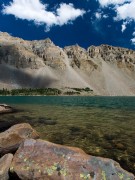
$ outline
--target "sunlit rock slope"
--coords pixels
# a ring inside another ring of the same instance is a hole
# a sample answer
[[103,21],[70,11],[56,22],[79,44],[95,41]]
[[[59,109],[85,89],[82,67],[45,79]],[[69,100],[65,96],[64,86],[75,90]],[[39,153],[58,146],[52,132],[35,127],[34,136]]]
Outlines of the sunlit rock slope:
[[96,46],[90,46],[87,50],[77,45],[69,46],[63,48],[63,49],[57,46],[49,39],[42,40],[36,41],[26,41],[22,39],[13,37],[6,33],[1,32],[0,35],[0,88],[9,88],[9,89],[26,87],[39,88],[49,87],[62,88],[68,87],[75,88],[83,88],[88,87],[93,90],[95,94],[100,95],[120,96],[119,95],[131,96],[135,95],[135,51],[123,48],[106,45]]

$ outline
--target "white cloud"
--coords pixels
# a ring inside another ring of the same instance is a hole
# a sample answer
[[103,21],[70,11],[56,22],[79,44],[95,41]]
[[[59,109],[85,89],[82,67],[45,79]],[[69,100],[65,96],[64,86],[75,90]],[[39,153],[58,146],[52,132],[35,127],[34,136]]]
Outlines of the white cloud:
[[104,14],[103,17],[105,19],[109,17],[107,14]]
[[102,7],[102,8],[110,6],[109,7],[111,6],[109,5],[113,5],[113,9],[116,11],[117,15],[118,16],[114,19],[117,20],[123,20],[130,19],[135,20],[135,0],[98,0],[98,1]]
[[129,2],[133,0],[99,0],[97,1],[101,4],[100,5],[104,7],[109,5],[113,5],[124,4],[125,2]]
[[95,11],[95,15],[94,13],[96,19],[99,20],[108,18],[108,15],[107,14],[103,14],[105,13],[99,9],[96,13]]
[[96,12],[95,15],[96,19],[99,19],[99,21],[102,17],[102,13],[98,12]]
[[44,24],[47,26],[47,30],[48,29],[54,25],[58,25],[62,26],[62,25],[70,23],[80,16],[83,16],[85,12],[84,10],[74,8],[73,4],[69,3],[70,4],[62,3],[61,3],[59,7],[54,11],[48,11],[47,8],[48,5],[46,4],[42,4],[40,0],[13,0],[10,4],[6,6],[4,5],[2,10],[3,14],[10,15],[8,14],[13,15],[17,18],[24,20],[33,21],[36,23],[34,24]]
[[132,36],[133,34],[133,38],[131,40],[132,44],[135,45],[135,32],[133,32]]
[[135,37],[131,39],[132,44],[135,45]]
[[122,34],[126,29],[126,24],[122,24],[121,28]]
[[72,21],[76,19],[77,17],[82,16],[85,12],[84,10],[76,9],[74,7],[72,3],[71,5],[71,3],[67,5],[67,4],[64,3],[59,6],[61,7],[57,9],[57,13],[58,17],[57,15],[56,17],[58,21],[59,26],[60,25],[66,24],[69,22],[67,21]]
[[[105,8],[110,8],[116,12],[116,16],[113,19],[116,21],[123,21],[122,26],[121,24],[121,29],[122,33],[123,33],[131,22],[135,22],[135,0],[97,0],[100,4],[102,9]],[[131,40],[132,44],[134,44],[135,46],[135,31],[133,37]]]
[[135,0],[131,0],[131,2],[130,3],[126,3],[122,5],[116,6],[117,18],[117,20],[124,20],[128,19],[135,20]]
[[121,29],[122,33],[126,30],[127,26],[130,22],[130,20],[128,21],[124,21],[122,25],[121,24]]
[[132,35],[135,36],[135,32],[134,31]]

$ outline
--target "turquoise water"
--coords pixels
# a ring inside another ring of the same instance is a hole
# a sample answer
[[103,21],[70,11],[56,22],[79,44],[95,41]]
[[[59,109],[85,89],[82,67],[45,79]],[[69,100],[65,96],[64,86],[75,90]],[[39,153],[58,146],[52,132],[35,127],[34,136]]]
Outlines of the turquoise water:
[[9,122],[9,124],[13,124],[23,122],[27,122],[31,124],[39,133],[42,138],[50,141],[55,143],[79,147],[86,151],[89,154],[93,155],[106,157],[111,158],[119,162],[123,168],[135,173],[135,97],[71,97],[58,97],[54,96],[52,97],[48,96],[40,97],[41,96],[32,97],[0,97],[0,103],[6,103],[15,107],[19,110],[16,114],[11,114],[1,115],[0,118],[1,125],[5,122]]

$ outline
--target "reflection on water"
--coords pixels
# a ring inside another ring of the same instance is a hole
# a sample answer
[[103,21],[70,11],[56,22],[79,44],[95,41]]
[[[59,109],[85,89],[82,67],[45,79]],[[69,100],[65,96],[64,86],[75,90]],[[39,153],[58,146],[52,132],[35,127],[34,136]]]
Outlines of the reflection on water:
[[[81,148],[91,155],[101,156],[111,158],[119,162],[123,168],[135,173],[135,97],[122,97],[118,98],[110,97],[0,97],[0,103],[7,103],[13,105],[22,111],[15,114],[2,115],[0,116],[1,126],[0,130],[4,129],[5,127],[9,126],[13,123],[26,122],[30,123],[40,134],[41,138],[48,140],[55,143],[67,145],[72,146],[76,146]],[[4,122],[9,122],[4,126]]]

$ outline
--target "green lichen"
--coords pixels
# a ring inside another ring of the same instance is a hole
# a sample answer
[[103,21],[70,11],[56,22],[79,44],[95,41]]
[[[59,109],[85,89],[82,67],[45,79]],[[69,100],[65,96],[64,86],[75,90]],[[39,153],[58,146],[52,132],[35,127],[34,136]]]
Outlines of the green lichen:
[[55,171],[57,170],[57,167],[56,166],[52,166],[51,169]]
[[49,176],[50,176],[55,172],[50,168],[46,168],[46,171]]
[[10,167],[10,172],[14,172],[14,167],[12,167],[14,166]]
[[58,163],[54,163],[52,166],[48,167],[46,167],[46,171],[49,176],[51,176],[57,169]]
[[64,154],[61,156],[64,158],[67,156]]
[[31,168],[28,166],[27,165],[26,170],[29,170]]
[[68,175],[67,174],[66,168],[65,170],[64,168],[60,170],[60,173],[64,176]]
[[81,178],[85,180],[89,180],[90,178],[90,174],[86,174],[82,173],[80,174],[80,178]]
[[20,169],[28,171],[30,168],[29,166],[25,166]]
[[54,163],[53,167],[52,165],[51,168],[54,172],[55,171],[56,171],[58,167],[58,163]]
[[25,158],[24,161],[25,163],[27,160],[27,158]]
[[84,176],[84,174],[80,174],[80,178],[83,178]]
[[102,177],[103,179],[101,180],[108,180],[106,179],[106,175],[105,171],[102,171]]
[[44,173],[46,171],[49,176],[51,176],[54,172],[58,171],[61,175],[66,176],[67,174],[67,170],[63,168],[59,167],[59,163],[54,163],[52,166],[48,167],[46,167]]
[[124,174],[122,173],[118,173],[118,177],[122,180],[124,178]]
[[21,160],[23,157],[23,155],[20,154],[19,157]]

